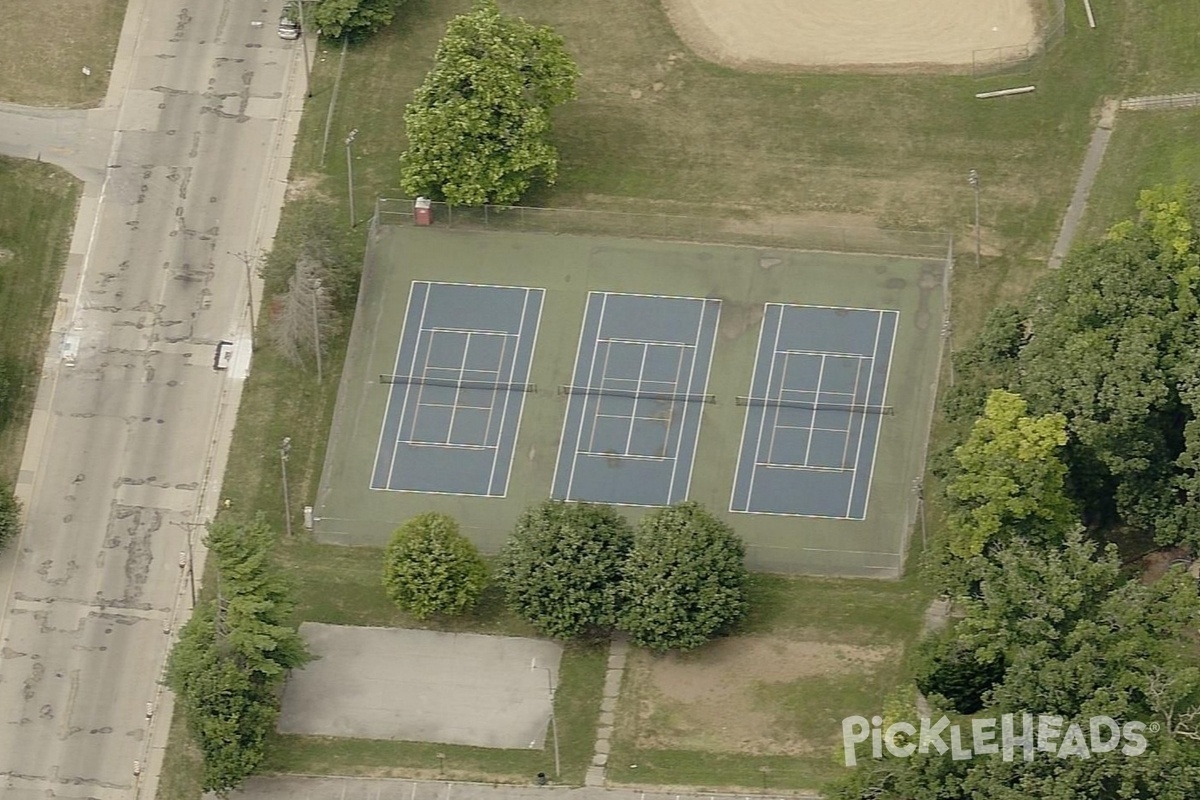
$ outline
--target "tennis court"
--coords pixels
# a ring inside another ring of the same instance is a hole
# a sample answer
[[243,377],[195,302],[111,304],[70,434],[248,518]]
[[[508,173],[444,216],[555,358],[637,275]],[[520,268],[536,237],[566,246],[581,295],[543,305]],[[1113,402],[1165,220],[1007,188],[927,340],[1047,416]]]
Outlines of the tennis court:
[[526,509],[548,497],[613,504],[633,523],[653,509],[687,500],[701,502],[745,539],[749,567],[771,571],[894,577],[901,574],[917,500],[913,484],[922,474],[939,358],[947,274],[945,260],[602,237],[410,226],[383,225],[374,233],[313,516],[315,537],[321,542],[381,546],[410,517],[432,511],[448,514],[485,554],[499,551]]
[[865,520],[877,446],[884,417],[894,411],[885,403],[891,358],[899,316],[897,311],[772,304],[765,308],[749,394],[738,398],[738,405],[747,407],[730,508],[732,512]]
[[411,285],[403,332],[397,349],[394,373],[380,376],[380,382],[391,387],[382,423],[371,489],[501,497],[506,495],[515,445],[534,348],[543,295],[542,289],[415,281]]
[[642,506],[664,506],[687,500],[704,403],[712,401],[706,391],[720,311],[720,301],[701,298],[592,292],[588,295],[571,384],[560,389],[568,398],[551,496],[558,499]]

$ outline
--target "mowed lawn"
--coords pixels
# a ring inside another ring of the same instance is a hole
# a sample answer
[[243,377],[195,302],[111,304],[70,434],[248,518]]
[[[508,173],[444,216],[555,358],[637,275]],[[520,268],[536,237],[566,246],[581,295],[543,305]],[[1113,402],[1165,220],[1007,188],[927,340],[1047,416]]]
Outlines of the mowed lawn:
[[27,429],[55,310],[80,188],[74,177],[51,165],[0,157],[0,479],[11,484],[19,471]]
[[[99,105],[105,95],[128,0],[15,0],[4,4],[0,24],[0,101],[40,106],[69,107],[90,107]],[[90,77],[83,74],[83,67],[90,69]]]
[[[973,168],[982,175],[983,269],[960,259],[954,287],[955,337],[964,342],[997,300],[1021,294],[1043,269],[1103,97],[1182,90],[1200,78],[1188,0],[1167,0],[1150,9],[1129,0],[1093,3],[1103,24],[1088,30],[1081,5],[1068,2],[1070,30],[1064,42],[1025,75],[985,78],[915,75],[748,75],[704,62],[680,45],[656,0],[548,4],[531,0],[501,0],[501,8],[556,27],[581,66],[580,98],[558,111],[555,137],[562,154],[559,184],[528,197],[529,204],[700,214],[738,213],[837,224],[947,230],[960,234],[960,253],[970,240],[973,197],[965,176]],[[349,48],[330,120],[341,43],[321,42],[293,172],[293,199],[281,222],[280,241],[299,241],[310,213],[347,220],[345,135],[358,128],[353,150],[357,209],[362,217],[378,194],[398,196],[398,156],[404,150],[403,109],[428,68],[447,19],[470,8],[469,0],[409,0],[389,30]],[[325,362],[325,383],[317,386],[310,366],[294,368],[263,347],[247,385],[224,491],[236,509],[265,511],[283,529],[277,448],[283,435],[293,439],[289,464],[294,518],[314,498],[345,345],[339,338]],[[749,624],[747,635],[857,647],[852,638],[874,631],[900,649],[913,640],[924,595],[906,583],[850,592],[801,579],[780,582],[796,600],[764,602]],[[829,758],[780,756],[769,742],[753,752],[699,750],[694,743],[655,749],[626,729],[613,772],[618,779],[777,788],[812,785],[831,771]],[[406,622],[382,603],[371,551],[336,554],[302,540],[280,542],[282,559],[303,589],[300,617],[393,624]],[[434,747],[280,738],[268,758],[272,769],[359,773],[386,770],[436,777],[442,768]],[[785,706],[795,718],[830,718],[848,708],[874,704],[904,678],[890,667],[859,687],[812,680],[765,685],[757,701]],[[1162,128],[1126,143],[1123,116],[1113,143],[1169,179],[1190,157],[1178,123],[1138,123]],[[508,777],[527,772],[526,754],[455,753],[460,775]],[[163,796],[195,798],[194,768],[175,728]],[[1136,169],[1111,177],[1107,166],[1092,196],[1096,209],[1120,209],[1138,185]],[[1013,80],[1038,86],[1034,94],[993,101],[976,100],[973,93],[1012,85]],[[497,631],[510,624],[495,608],[470,624]],[[593,726],[595,710],[583,703],[570,712],[584,728]],[[364,247],[361,227],[343,242],[356,260]]]

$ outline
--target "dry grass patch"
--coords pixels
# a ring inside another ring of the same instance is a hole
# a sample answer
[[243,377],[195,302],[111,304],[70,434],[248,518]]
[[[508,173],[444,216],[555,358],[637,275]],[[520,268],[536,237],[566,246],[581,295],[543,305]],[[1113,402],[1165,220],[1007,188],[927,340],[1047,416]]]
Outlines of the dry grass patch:
[[[636,747],[654,750],[692,750],[750,755],[804,755],[827,751],[835,742],[837,731],[820,722],[837,708],[796,708],[812,704],[810,686],[818,687],[817,696],[834,697],[829,685],[839,684],[846,688],[879,684],[882,672],[893,672],[902,648],[898,644],[869,646],[824,641],[814,638],[786,638],[778,636],[749,636],[724,639],[694,653],[657,656],[639,650],[630,658],[628,714],[632,716]],[[845,709],[845,713],[862,713],[876,707],[878,699],[869,705]]]
[[[38,0],[6,4],[0,19],[0,78],[0,100],[36,106],[87,107],[99,105],[105,95],[128,0]],[[82,72],[85,65],[92,74],[86,77]]]

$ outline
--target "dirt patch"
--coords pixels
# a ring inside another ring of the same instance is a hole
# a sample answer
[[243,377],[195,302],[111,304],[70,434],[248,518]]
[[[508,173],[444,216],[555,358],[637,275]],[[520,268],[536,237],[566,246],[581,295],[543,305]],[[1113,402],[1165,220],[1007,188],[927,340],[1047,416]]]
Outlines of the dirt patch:
[[685,749],[765,755],[797,755],[819,751],[829,743],[807,739],[791,726],[780,724],[781,709],[763,695],[765,691],[804,681],[839,679],[869,675],[885,664],[894,663],[898,650],[884,646],[870,647],[763,636],[723,639],[693,654],[654,656],[639,651],[631,661],[637,700],[638,747],[650,749]]
[[982,61],[1005,60],[1022,57],[1021,48],[1037,39],[1037,27],[1032,0],[774,0],[663,0],[668,16],[683,41],[702,57],[723,63],[746,66],[921,65],[941,66],[970,65],[974,59]]

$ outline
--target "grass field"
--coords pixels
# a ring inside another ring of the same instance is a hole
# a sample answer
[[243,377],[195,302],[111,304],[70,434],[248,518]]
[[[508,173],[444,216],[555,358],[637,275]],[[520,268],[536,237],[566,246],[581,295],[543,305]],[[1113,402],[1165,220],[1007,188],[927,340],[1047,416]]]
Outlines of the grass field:
[[[19,0],[6,5],[0,20],[0,90],[0,101],[42,106],[69,107],[89,107],[99,105],[107,91],[108,81],[128,0]],[[83,66],[89,67],[91,76],[82,75]]]
[[57,301],[79,190],[79,182],[63,171],[47,164],[0,158],[0,367],[4,383],[0,400],[0,479],[11,484],[16,480],[23,452],[26,432]]
[[[697,60],[680,46],[655,0],[616,0],[603,4],[504,1],[501,7],[556,26],[584,71],[579,100],[560,111],[555,132],[563,156],[559,185],[528,199],[530,203],[709,214],[730,208],[761,218],[776,216],[839,224],[921,227],[968,235],[972,200],[965,174],[974,167],[982,174],[983,270],[957,269],[954,308],[956,337],[964,342],[996,300],[1020,295],[1041,272],[1069,195],[1101,97],[1200,89],[1200,52],[1195,49],[1191,2],[1094,1],[1101,27],[1088,31],[1080,4],[1068,3],[1071,31],[1028,77],[1037,93],[1002,101],[975,101],[972,93],[1004,86],[1004,78],[835,75],[744,75]],[[293,174],[295,203],[285,212],[279,239],[296,241],[304,226],[302,206],[345,220],[345,161],[339,142],[352,127],[360,130],[354,149],[358,208],[368,208],[376,193],[395,193],[398,154],[404,149],[401,109],[427,68],[448,16],[468,8],[468,0],[409,0],[392,28],[348,53],[324,165],[320,150],[340,47],[321,44]],[[264,510],[283,528],[276,448],[283,435],[294,437],[290,468],[294,508],[313,501],[344,343],[340,340],[327,360],[325,385],[313,385],[311,370],[289,367],[266,350],[259,352],[245,396],[224,491],[239,508]],[[1090,231],[1127,212],[1144,173],[1174,179],[1195,164],[1194,121],[1150,114],[1122,116],[1109,154],[1126,154],[1128,168],[1110,157],[1093,194]],[[682,749],[656,751],[656,780],[743,786],[809,785],[829,768],[815,762],[790,775],[780,759]],[[276,768],[305,769],[336,764],[338,772],[375,770],[390,753],[306,740],[276,742],[271,762]],[[298,541],[281,543],[281,555],[299,581],[354,591],[330,569],[329,551]],[[896,605],[859,595],[877,625],[911,631],[911,622],[887,622]],[[305,597],[302,613],[336,616],[347,612],[316,589]],[[164,778],[165,797],[197,797],[182,768]],[[805,613],[819,618],[831,613],[825,584],[813,584]],[[355,552],[344,567],[368,580],[370,555]],[[476,764],[470,769],[520,775],[525,765]],[[433,770],[427,751],[393,761]],[[628,766],[615,759],[614,777],[647,781]],[[363,240],[346,234],[350,252],[361,256]],[[799,708],[814,701],[813,691],[799,690]]]

